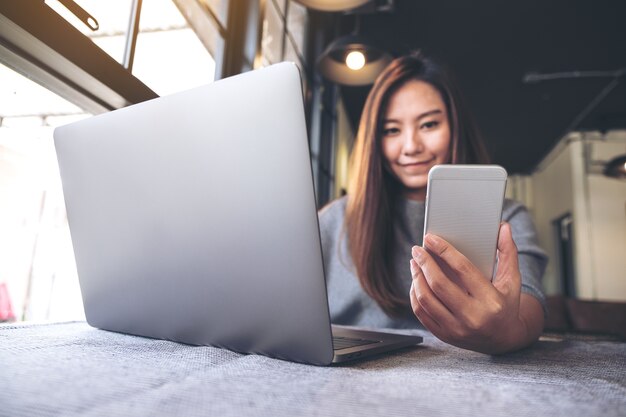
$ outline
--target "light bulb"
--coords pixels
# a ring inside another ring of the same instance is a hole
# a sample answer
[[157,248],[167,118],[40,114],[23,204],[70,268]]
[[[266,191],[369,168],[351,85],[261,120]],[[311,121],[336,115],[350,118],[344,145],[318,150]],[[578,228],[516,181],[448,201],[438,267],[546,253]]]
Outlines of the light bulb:
[[365,58],[364,54],[360,51],[352,51],[347,54],[345,61],[348,67],[353,70],[359,70],[364,67],[365,63]]

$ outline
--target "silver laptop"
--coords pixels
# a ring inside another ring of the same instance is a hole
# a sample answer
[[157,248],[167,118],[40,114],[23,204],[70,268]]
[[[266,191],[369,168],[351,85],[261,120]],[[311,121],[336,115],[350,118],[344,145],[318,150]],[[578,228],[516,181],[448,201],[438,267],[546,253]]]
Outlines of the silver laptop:
[[87,323],[102,329],[198,345],[209,345],[312,364],[326,365],[420,343],[421,336],[361,332],[344,326],[331,329],[299,71],[293,63],[284,63],[236,76],[202,87],[145,102],[55,129],[54,135]]

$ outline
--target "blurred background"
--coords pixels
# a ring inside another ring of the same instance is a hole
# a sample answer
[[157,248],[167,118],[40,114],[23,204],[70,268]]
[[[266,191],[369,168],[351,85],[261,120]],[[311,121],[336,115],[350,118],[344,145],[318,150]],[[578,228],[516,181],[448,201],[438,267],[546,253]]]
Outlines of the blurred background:
[[377,74],[393,57],[418,49],[445,62],[456,77],[483,134],[494,162],[505,167],[509,173],[508,196],[526,203],[534,218],[541,242],[552,258],[544,280],[547,293],[571,299],[599,302],[626,302],[626,66],[626,1],[534,0],[512,3],[494,1],[344,0],[0,0],[0,321],[84,320],[82,305],[52,136],[56,126],[282,61],[294,61],[301,70],[318,207],[345,193],[348,176],[348,159],[365,98]]

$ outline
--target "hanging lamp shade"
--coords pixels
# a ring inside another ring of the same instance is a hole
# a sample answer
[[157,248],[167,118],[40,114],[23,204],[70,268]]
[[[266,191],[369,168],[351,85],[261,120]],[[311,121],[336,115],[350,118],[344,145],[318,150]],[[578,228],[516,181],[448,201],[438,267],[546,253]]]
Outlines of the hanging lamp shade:
[[351,10],[360,7],[372,1],[370,0],[294,0],[308,8],[316,9],[316,10],[333,12]]
[[[326,49],[318,59],[317,64],[317,68],[323,76],[332,81],[343,85],[356,86],[360,86],[372,84],[383,69],[390,63],[392,59],[391,55],[382,50],[360,35],[350,35],[334,40]],[[354,66],[351,60],[352,57],[356,58]]]
[[604,169],[603,174],[608,177],[620,179],[626,179],[626,155],[622,155],[613,159],[606,164]]

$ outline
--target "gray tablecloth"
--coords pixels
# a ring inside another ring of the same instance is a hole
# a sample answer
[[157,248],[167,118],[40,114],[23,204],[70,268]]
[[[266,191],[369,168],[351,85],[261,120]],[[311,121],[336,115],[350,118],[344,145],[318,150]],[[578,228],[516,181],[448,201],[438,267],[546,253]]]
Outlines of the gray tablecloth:
[[0,416],[238,416],[522,416],[626,416],[626,344],[607,341],[541,341],[529,349],[509,355],[494,357],[450,347],[426,333],[424,346],[340,367],[315,367],[252,355],[243,355],[217,348],[192,346],[113,333],[95,329],[84,323],[21,326],[9,325],[0,326]]

